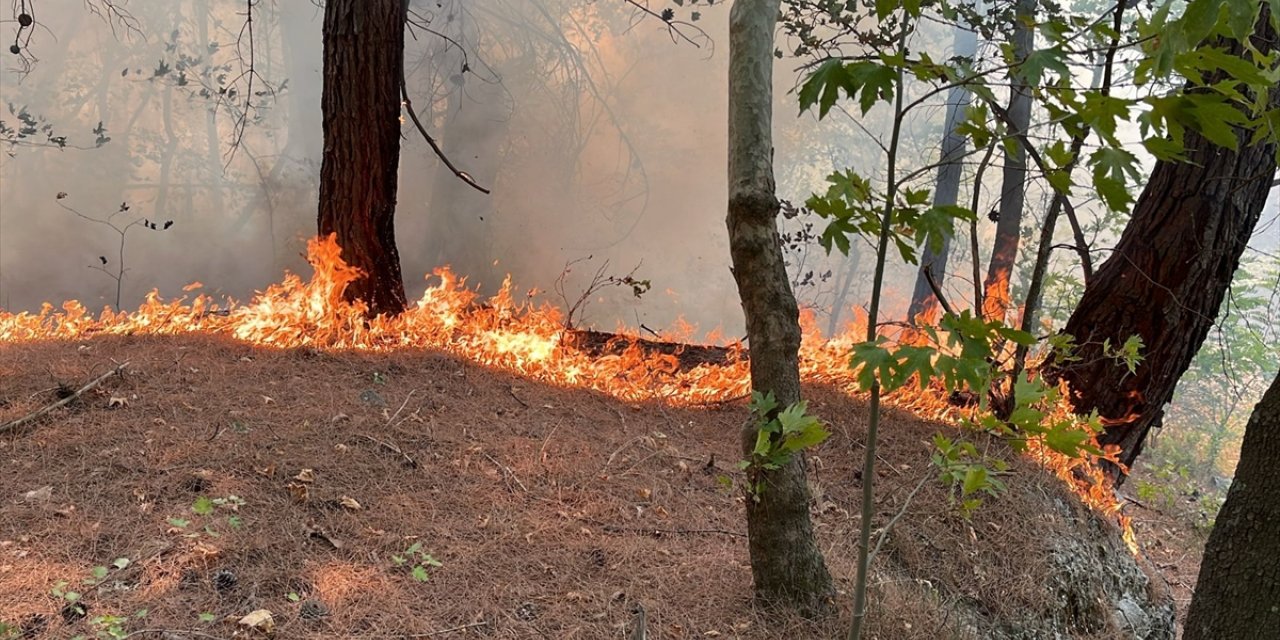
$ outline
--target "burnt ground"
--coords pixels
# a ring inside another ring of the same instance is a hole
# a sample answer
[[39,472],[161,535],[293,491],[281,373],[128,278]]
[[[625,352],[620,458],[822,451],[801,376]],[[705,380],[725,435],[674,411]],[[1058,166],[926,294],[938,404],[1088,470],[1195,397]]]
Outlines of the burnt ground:
[[[841,595],[842,616],[819,623],[771,613],[752,605],[735,442],[746,413],[742,401],[689,408],[621,402],[593,392],[546,385],[428,351],[376,354],[263,349],[215,336],[101,337],[83,341],[0,345],[0,424],[28,414],[126,360],[125,372],[19,433],[0,434],[0,622],[32,637],[65,638],[107,632],[115,615],[121,638],[219,638],[250,635],[234,621],[259,608],[272,611],[278,638],[627,638],[643,609],[650,638],[838,638],[848,623],[849,597]],[[1071,501],[1060,483],[1034,465],[1005,453],[1013,462],[1006,492],[967,521],[954,512],[944,486],[927,479],[894,530],[873,571],[869,638],[972,638],[960,620],[959,605],[998,619],[1052,605],[1043,601],[1045,538],[1071,530],[1073,518],[1044,517],[1044,500]],[[865,406],[833,389],[809,386],[810,410],[826,419],[834,435],[812,455],[816,531],[843,595],[853,579]],[[920,481],[937,475],[928,458],[932,434],[950,428],[890,410],[882,429],[876,522],[888,523]],[[80,593],[83,616],[53,591]],[[981,447],[1004,452],[1001,443],[982,440]]]

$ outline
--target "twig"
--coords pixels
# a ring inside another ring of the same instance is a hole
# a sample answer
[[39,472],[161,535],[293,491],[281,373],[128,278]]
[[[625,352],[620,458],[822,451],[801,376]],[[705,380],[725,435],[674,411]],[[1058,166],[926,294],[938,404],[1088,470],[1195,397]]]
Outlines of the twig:
[[404,107],[415,127],[427,142],[435,154],[454,175],[473,188],[484,194],[491,194],[490,190],[478,184],[470,174],[457,168],[446,155],[435,139],[425,129],[413,107],[407,88],[407,84],[402,74],[401,83],[401,91]]
[[430,637],[475,628],[488,626],[490,623],[487,621],[482,621],[473,623],[436,631],[416,634],[407,634],[400,637],[415,638]]
[[507,390],[509,394],[514,399],[521,405],[526,408],[529,408],[529,406],[526,402],[522,400],[515,394],[514,390],[511,386],[507,386]]
[[401,449],[393,444],[379,440],[367,435],[357,434],[358,436],[370,441],[399,455],[404,459],[404,464],[412,468],[418,468],[418,463]]
[[730,535],[734,538],[746,538],[746,534],[742,534],[736,531],[729,531],[725,529],[650,529],[650,527],[636,526],[626,526],[604,525],[604,530],[616,534],[663,534],[696,535],[707,534]]
[[514,481],[520,488],[526,492],[528,492],[527,488],[519,479],[511,469],[494,458],[487,453],[482,451],[482,455],[502,470],[504,474],[504,477]]
[[950,304],[944,295],[941,289],[936,281],[932,271],[932,265],[926,265],[923,270],[927,282],[939,304],[948,315],[956,315],[954,309]]
[[150,634],[160,634],[161,636],[172,635],[176,635],[189,636],[211,640],[225,640],[221,637],[212,635],[197,631],[189,630],[152,628],[135,631],[123,636],[122,640],[126,640],[137,637]]
[[537,460],[540,463],[545,463],[546,457],[545,459],[546,450],[549,444],[550,440],[558,429],[561,423],[557,423],[545,438],[540,448]]
[[388,420],[386,424],[387,426],[391,426],[391,425],[404,409],[408,402],[413,396],[417,389],[410,391],[407,395],[401,406],[397,410]]
[[881,531],[874,549],[870,553],[868,560],[868,565],[874,560],[888,536],[894,525],[904,516],[914,497],[931,477],[930,475],[925,475],[907,497],[899,511],[895,515],[885,526]]
[[16,420],[0,425],[0,434],[16,430],[25,425],[40,418],[56,409],[66,405],[97,386],[107,378],[119,373],[129,365],[127,360],[110,371],[99,376],[70,395],[54,403]]

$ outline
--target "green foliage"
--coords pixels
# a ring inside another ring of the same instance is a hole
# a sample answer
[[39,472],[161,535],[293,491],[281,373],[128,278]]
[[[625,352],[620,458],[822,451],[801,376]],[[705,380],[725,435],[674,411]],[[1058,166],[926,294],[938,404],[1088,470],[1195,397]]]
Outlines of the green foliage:
[[983,504],[983,495],[995,497],[1007,489],[998,476],[1008,471],[1007,463],[979,452],[973,443],[965,441],[954,441],[941,434],[936,434],[933,441],[934,449],[931,459],[933,465],[939,469],[941,482],[951,488],[950,498],[961,514],[967,519]]
[[418,582],[428,582],[430,575],[429,570],[440,567],[444,565],[424,550],[421,541],[414,543],[401,554],[392,555],[391,559],[395,567],[407,570],[412,578]]
[[778,469],[790,462],[793,456],[826,440],[830,434],[823,426],[819,419],[807,413],[807,403],[802,400],[780,410],[776,399],[772,392],[764,394],[753,392],[749,406],[756,423],[756,440],[749,458],[739,463],[740,468],[748,471],[751,477],[751,493],[756,499],[764,489],[763,481],[759,476],[761,471]]
[[[243,519],[238,514],[239,508],[247,504],[244,500],[235,494],[219,498],[210,498],[206,496],[199,496],[193,502],[189,510],[204,524],[198,531],[192,531],[183,535],[194,538],[203,535],[215,538],[223,536],[216,527],[220,522],[225,523],[231,530],[239,530],[243,525]],[[165,520],[170,526],[180,530],[186,530],[193,524],[193,520],[179,517],[170,517]],[[216,515],[218,510],[230,512],[225,518],[221,519]]]
[[[845,254],[849,252],[851,235],[875,240],[881,233],[884,202],[888,196],[875,190],[870,180],[859,175],[852,169],[831,173],[827,178],[829,185],[825,195],[812,195],[805,203],[808,208],[829,223],[818,240],[828,252],[834,248]],[[890,238],[904,261],[915,264],[917,257],[917,249],[927,244],[935,250],[940,250],[945,239],[954,235],[954,225],[957,220],[966,221],[974,219],[974,214],[967,208],[952,205],[930,206],[930,190],[905,188],[894,194],[893,226],[890,230]]]

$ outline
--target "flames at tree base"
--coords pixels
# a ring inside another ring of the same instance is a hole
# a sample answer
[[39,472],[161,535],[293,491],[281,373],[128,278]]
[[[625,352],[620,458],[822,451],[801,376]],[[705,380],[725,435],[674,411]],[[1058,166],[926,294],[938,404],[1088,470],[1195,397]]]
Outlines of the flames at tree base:
[[[99,335],[169,335],[193,333],[219,334],[262,347],[382,351],[402,349],[433,349],[554,384],[591,389],[628,401],[657,400],[686,406],[745,398],[751,389],[746,353],[740,342],[713,347],[715,358],[690,358],[686,347],[672,342],[655,343],[620,333],[610,339],[586,332],[593,344],[584,349],[582,333],[569,330],[558,307],[516,298],[509,278],[496,295],[483,301],[446,267],[433,272],[441,280],[400,316],[368,318],[364,304],[344,301],[343,290],[361,274],[341,260],[341,250],[332,236],[309,241],[308,258],[315,271],[309,281],[291,273],[244,304],[199,294],[167,301],[153,290],[135,312],[104,310],[95,318],[79,301],[64,302],[59,310],[47,302],[38,313],[0,311],[0,344],[41,340],[77,340]],[[847,354],[866,329],[855,326],[839,336],[823,338],[810,314],[802,317],[801,374],[806,381],[829,384],[851,395],[858,392]],[[1110,486],[1093,461],[1066,458],[1034,443],[1029,454],[1069,484],[1088,506],[1118,520],[1130,549],[1137,550],[1132,531]],[[898,406],[923,417],[950,422],[971,409],[952,405],[942,389],[908,387],[888,398]],[[197,282],[185,289],[192,293],[202,287]]]

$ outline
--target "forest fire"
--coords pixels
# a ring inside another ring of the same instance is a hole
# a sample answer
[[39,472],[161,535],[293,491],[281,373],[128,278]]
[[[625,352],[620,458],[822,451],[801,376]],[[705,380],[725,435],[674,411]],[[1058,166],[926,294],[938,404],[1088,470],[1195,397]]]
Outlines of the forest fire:
[[[343,289],[360,274],[343,262],[333,237],[309,241],[308,258],[315,271],[310,281],[290,273],[247,303],[220,302],[205,294],[165,301],[154,290],[135,312],[104,310],[96,319],[80,302],[67,301],[58,310],[47,302],[38,314],[0,312],[0,343],[55,339],[80,339],[96,335],[171,335],[189,333],[221,334],[264,347],[384,351],[398,349],[436,349],[553,384],[593,389],[624,400],[656,400],[689,406],[746,397],[750,389],[747,356],[740,343],[723,346],[723,361],[689,364],[680,360],[680,353],[654,352],[635,339],[620,334],[602,354],[576,348],[559,308],[517,299],[508,280],[496,295],[483,301],[446,267],[435,271],[441,283],[428,289],[410,309],[398,317],[367,319],[364,304],[344,301]],[[810,315],[802,318],[801,373],[805,380],[833,385],[851,395],[857,390],[847,354],[864,329],[854,327],[837,337],[823,339]],[[1092,463],[1070,459],[1032,442],[1031,455],[1069,485],[1095,511],[1118,518],[1130,549],[1136,549],[1131,528],[1103,474]],[[952,405],[942,390],[909,385],[888,398],[896,404],[926,418],[951,421],[972,410]],[[203,286],[195,282],[185,289],[194,292]]]

